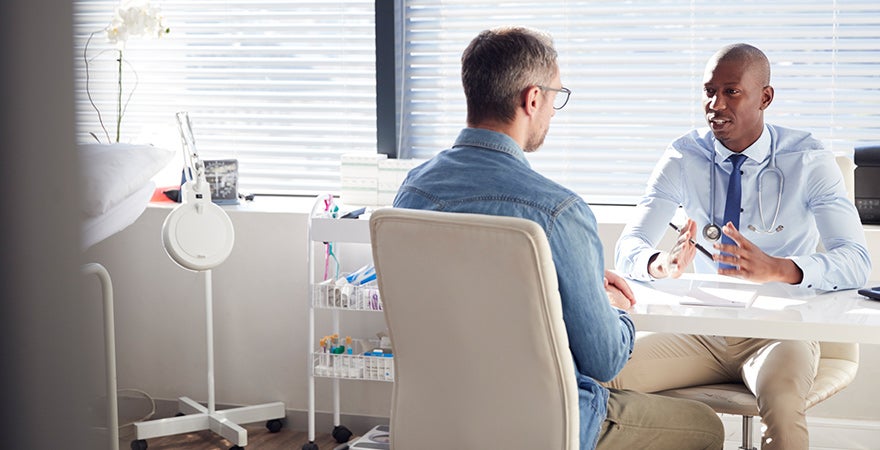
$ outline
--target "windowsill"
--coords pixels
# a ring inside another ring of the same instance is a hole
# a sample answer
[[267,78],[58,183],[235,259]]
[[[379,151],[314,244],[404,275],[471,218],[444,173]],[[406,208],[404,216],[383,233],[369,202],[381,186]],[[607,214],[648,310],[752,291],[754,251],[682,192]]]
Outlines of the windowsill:
[[[312,210],[317,197],[268,196],[258,196],[250,201],[243,200],[237,205],[220,205],[224,210],[233,214],[241,212],[264,213],[281,213],[308,214]],[[626,205],[590,205],[599,224],[627,224],[635,207]],[[174,203],[159,202],[161,203],[149,203],[150,208],[172,208],[178,204]],[[343,212],[357,208],[354,206],[339,205]],[[377,207],[368,207],[368,210],[379,208]]]
[[[249,201],[241,200],[239,204],[235,205],[220,205],[223,210],[233,214],[241,212],[266,213],[281,213],[308,214],[311,210],[316,200],[315,197],[270,196],[269,196],[258,196],[253,200]],[[179,203],[165,202],[152,202],[147,206],[151,208],[168,209],[174,208]]]
[[[258,196],[252,201],[242,201],[237,205],[223,205],[222,208],[226,211],[233,214],[240,213],[276,213],[309,214],[315,203],[317,197],[267,196]],[[625,225],[631,218],[634,211],[634,206],[628,205],[590,205],[599,224],[618,225]],[[150,208],[172,208],[178,204],[175,203],[149,203]],[[867,233],[880,233],[880,225],[862,225]],[[342,212],[355,208],[341,205]],[[377,207],[368,207],[368,210],[379,208]]]

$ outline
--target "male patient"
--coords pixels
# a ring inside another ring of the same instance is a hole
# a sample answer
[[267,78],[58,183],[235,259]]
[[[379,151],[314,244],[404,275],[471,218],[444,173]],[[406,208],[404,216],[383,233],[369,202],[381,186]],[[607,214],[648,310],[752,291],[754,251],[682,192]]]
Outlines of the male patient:
[[542,226],[548,237],[558,277],[562,307],[579,386],[581,447],[585,449],[721,449],[724,432],[717,414],[701,403],[601,387],[598,382],[615,377],[630,357],[635,331],[626,310],[632,307],[632,293],[623,278],[603,269],[603,252],[594,215],[580,196],[532,170],[524,154],[540,148],[555,112],[566,105],[570,91],[562,86],[556,53],[549,35],[523,28],[501,28],[480,32],[462,54],[462,81],[467,101],[467,128],[461,131],[453,146],[410,172],[393,203],[396,207],[529,218]]
[[[726,274],[757,282],[773,281],[830,291],[863,286],[872,267],[857,210],[848,198],[843,179],[832,153],[808,133],[764,123],[763,112],[773,101],[774,91],[770,84],[770,63],[763,52],[748,44],[732,44],[721,49],[710,58],[704,71],[702,103],[709,129],[694,130],[672,142],[654,170],[643,198],[639,201],[635,218],[624,230],[616,247],[616,267],[627,276],[641,280],[679,276],[693,261],[696,272]],[[759,412],[765,427],[761,449],[807,450],[809,443],[805,417],[805,399],[813,383],[819,359],[818,342],[664,334],[639,336],[631,360],[610,386],[649,392],[713,383],[742,382],[757,396]],[[670,252],[655,249],[679,206],[689,216]],[[697,253],[693,241],[717,250],[712,259]],[[817,251],[820,240],[825,252]]]

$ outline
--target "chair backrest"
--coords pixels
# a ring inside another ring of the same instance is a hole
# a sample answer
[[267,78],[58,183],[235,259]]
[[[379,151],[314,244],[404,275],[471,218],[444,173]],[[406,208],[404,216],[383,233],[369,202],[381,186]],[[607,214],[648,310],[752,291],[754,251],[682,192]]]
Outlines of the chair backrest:
[[854,202],[854,194],[855,190],[854,185],[854,174],[855,166],[852,157],[849,155],[841,155],[834,158],[841,172],[847,192],[850,201]]
[[816,376],[811,390],[806,399],[806,408],[810,408],[840,391],[850,384],[857,374],[859,363],[859,345],[855,343],[842,343],[820,342],[820,359]]
[[370,220],[372,251],[384,312],[394,352],[394,382],[390,428],[392,449],[468,449],[511,448],[576,449],[579,444],[579,410],[575,374],[562,313],[555,268],[544,230],[533,221],[508,217],[387,208],[374,211]]
[[[859,345],[854,343],[840,343],[820,342],[820,351],[821,357],[817,374],[811,391],[807,398],[807,408],[811,407],[843,389],[855,378],[859,364]],[[849,200],[854,203],[854,172],[855,166],[851,155],[840,155],[835,158],[837,164],[842,173]]]
[[[859,345],[855,343],[820,342],[820,356],[816,376],[806,399],[805,407],[808,409],[825,400],[848,386],[856,376],[859,364]],[[740,415],[750,417],[759,415],[757,400],[752,392],[743,383],[724,383],[681,388],[660,392],[659,394],[672,397],[689,399],[702,402],[710,406],[718,413]],[[751,444],[742,447],[751,449]]]

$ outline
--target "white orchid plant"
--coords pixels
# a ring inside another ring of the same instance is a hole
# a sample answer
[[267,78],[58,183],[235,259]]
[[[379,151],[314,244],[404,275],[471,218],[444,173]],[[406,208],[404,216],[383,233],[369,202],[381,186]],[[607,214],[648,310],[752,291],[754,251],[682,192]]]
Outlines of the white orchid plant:
[[[102,30],[91,33],[85,46],[84,55],[86,74],[86,91],[90,102],[96,111],[100,123],[108,142],[112,142],[103,120],[99,109],[92,99],[89,90],[89,81],[88,70],[90,60],[87,53],[89,43],[94,35],[102,32],[106,34],[108,42],[115,45],[118,66],[116,106],[116,129],[115,142],[119,142],[121,135],[121,124],[125,111],[137,85],[137,75],[130,63],[123,58],[123,52],[127,41],[132,37],[153,38],[160,38],[169,33],[170,29],[163,22],[163,16],[159,7],[151,5],[149,0],[122,0],[108,26]],[[135,77],[135,82],[123,104],[123,71],[124,63],[130,67]],[[94,138],[100,142],[99,138],[95,134],[91,133]]]

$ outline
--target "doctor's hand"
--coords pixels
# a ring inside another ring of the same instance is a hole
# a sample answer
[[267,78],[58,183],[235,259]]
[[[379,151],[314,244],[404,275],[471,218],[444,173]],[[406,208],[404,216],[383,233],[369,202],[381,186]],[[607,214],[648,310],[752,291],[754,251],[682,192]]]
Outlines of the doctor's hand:
[[629,285],[623,277],[609,270],[605,270],[604,287],[612,306],[627,311],[631,311],[636,302],[634,295]]
[[695,257],[696,253],[696,247],[692,242],[694,236],[696,236],[697,230],[696,222],[690,219],[688,219],[684,226],[681,227],[677,241],[671,250],[667,252],[661,252],[655,255],[649,262],[648,272],[653,277],[658,279],[667,277],[678,278],[691,263]]
[[791,259],[774,257],[767,254],[747,239],[729,222],[722,227],[722,232],[733,240],[735,245],[715,243],[713,247],[723,253],[713,255],[715,261],[735,266],[734,268],[718,268],[718,274],[737,277],[758,283],[777,281],[792,284],[799,284],[803,278],[803,274],[801,270]]

